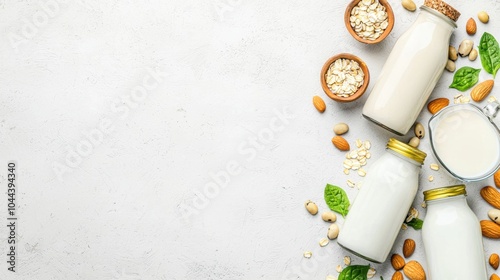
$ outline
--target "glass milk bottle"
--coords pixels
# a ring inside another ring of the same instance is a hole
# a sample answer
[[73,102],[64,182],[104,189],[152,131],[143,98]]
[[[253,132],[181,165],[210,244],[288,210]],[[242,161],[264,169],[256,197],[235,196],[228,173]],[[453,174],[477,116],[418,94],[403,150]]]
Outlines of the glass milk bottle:
[[357,255],[370,261],[381,263],[385,261],[394,243],[414,199],[418,189],[419,172],[427,154],[400,141],[391,138],[387,145],[386,153],[379,158],[369,169],[362,186],[348,213],[338,238],[339,245]]
[[429,280],[436,280],[449,279],[458,280],[487,280],[486,262],[483,249],[481,228],[478,220],[473,211],[469,208],[465,198],[466,192],[464,185],[457,185],[429,190],[424,192],[424,198],[427,204],[427,212],[422,230],[422,235],[427,262]]
[[443,72],[448,58],[449,41],[452,33],[457,26],[455,22],[461,14],[443,1],[437,0],[425,0],[424,6],[420,7],[420,13],[414,23],[398,40],[392,50],[363,108],[363,116],[377,124],[399,135],[405,135],[414,123]]

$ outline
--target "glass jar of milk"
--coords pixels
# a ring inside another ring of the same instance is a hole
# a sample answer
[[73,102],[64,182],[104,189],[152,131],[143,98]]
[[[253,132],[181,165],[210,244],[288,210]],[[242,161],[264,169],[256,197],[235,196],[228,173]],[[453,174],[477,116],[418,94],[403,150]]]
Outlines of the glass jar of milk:
[[455,22],[461,14],[445,2],[438,0],[425,0],[424,6],[420,7],[420,13],[411,27],[397,40],[363,108],[363,116],[377,124],[399,135],[405,135],[414,123],[443,72],[448,59],[449,42],[452,33],[457,26]]
[[486,106],[483,110],[472,104],[461,104],[446,107],[431,118],[429,122],[429,129],[432,149],[437,159],[441,164],[452,176],[463,181],[475,181],[482,180],[491,176],[500,168],[500,133],[493,120],[500,108],[500,104],[496,101]]
[[338,238],[339,245],[357,255],[370,261],[381,263],[385,261],[394,243],[418,190],[418,180],[420,170],[427,154],[393,138],[388,141],[386,152],[369,168],[362,186],[347,215],[343,226]]
[[460,185],[440,188],[424,191],[424,196],[427,206],[427,212],[422,230],[422,235],[427,262],[429,280],[436,280],[449,279],[458,280],[487,280],[486,262],[483,249],[481,228],[478,220],[473,211],[469,208],[465,198],[466,192],[464,185]]

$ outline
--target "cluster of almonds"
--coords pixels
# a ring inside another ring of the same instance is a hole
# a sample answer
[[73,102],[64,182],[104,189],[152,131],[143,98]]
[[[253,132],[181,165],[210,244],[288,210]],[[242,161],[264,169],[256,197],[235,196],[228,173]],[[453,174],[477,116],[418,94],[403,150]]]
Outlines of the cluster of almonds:
[[[391,263],[394,269],[396,270],[392,277],[392,280],[404,280],[403,272],[401,274],[401,269],[407,277],[412,280],[425,280],[426,278],[425,272],[423,268],[418,261],[413,260],[408,262],[399,254],[393,254],[391,257]],[[403,246],[403,257],[408,258],[414,253],[416,246],[415,241],[411,239],[405,239]]]
[[376,0],[361,0],[351,11],[351,15],[349,19],[351,26],[358,36],[364,39],[372,41],[378,39],[389,25],[388,18],[388,14],[385,7]]
[[[482,234],[485,237],[495,239],[500,239],[500,193],[494,188],[490,186],[486,186],[481,189],[480,194],[485,201],[495,208],[488,211],[488,217],[492,220],[484,220],[480,221],[481,228]],[[500,257],[497,253],[492,253],[489,258],[489,263],[492,268],[496,270],[499,266],[500,262]],[[498,171],[493,175],[495,186],[500,189],[500,171]],[[495,280],[500,280],[500,277],[496,274],[492,274],[490,279]]]
[[[458,58],[459,54],[462,58],[467,56],[470,61],[475,61],[478,55],[478,51],[474,47],[474,42],[468,39],[464,39],[460,44],[458,50],[453,46],[449,46],[448,59],[445,69],[450,72],[454,72],[456,68],[455,62]],[[468,35],[474,35],[477,31],[477,26],[476,21],[471,17],[466,24],[466,31]],[[489,15],[484,11],[478,12],[478,19],[483,23],[487,23],[489,20]]]
[[350,59],[340,58],[333,62],[328,69],[325,75],[325,80],[328,87],[332,92],[340,97],[348,97],[356,93],[359,88],[364,84],[364,73],[361,68],[358,62]]

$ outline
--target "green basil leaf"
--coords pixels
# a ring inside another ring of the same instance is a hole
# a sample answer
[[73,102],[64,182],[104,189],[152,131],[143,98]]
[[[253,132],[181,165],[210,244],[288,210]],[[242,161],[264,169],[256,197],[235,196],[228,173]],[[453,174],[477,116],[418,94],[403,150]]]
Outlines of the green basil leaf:
[[479,52],[481,60],[482,65],[486,72],[493,74],[494,78],[500,67],[500,48],[499,44],[492,34],[485,32],[482,36],[480,40],[479,47]]
[[343,269],[338,278],[338,280],[367,280],[367,274],[370,267],[369,265],[364,266],[362,265],[352,265]]
[[407,225],[412,227],[416,230],[420,230],[422,228],[423,224],[423,220],[417,219],[419,218],[415,218],[410,221],[411,222],[406,223]]
[[482,69],[475,69],[471,67],[466,66],[457,70],[455,74],[454,75],[452,84],[448,87],[457,89],[461,91],[464,91],[470,88],[478,82],[479,73]]
[[326,203],[331,210],[340,213],[344,217],[347,215],[350,204],[349,200],[345,191],[341,188],[333,185],[327,184],[324,191],[324,198]]

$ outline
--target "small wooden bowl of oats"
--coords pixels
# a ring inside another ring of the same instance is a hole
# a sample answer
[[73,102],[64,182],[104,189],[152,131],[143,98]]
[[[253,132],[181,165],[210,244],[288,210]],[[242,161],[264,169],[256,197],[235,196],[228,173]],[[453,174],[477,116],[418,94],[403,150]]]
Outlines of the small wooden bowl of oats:
[[387,0],[353,0],[347,7],[344,16],[345,25],[350,34],[357,40],[366,44],[375,44],[380,42],[386,38],[392,30],[394,25],[394,14],[392,9]]
[[358,57],[354,55],[346,53],[342,53],[334,56],[327,60],[323,66],[321,72],[320,80],[324,92],[332,99],[339,102],[350,102],[358,99],[363,95],[367,88],[370,80],[370,76],[368,68],[365,62]]

